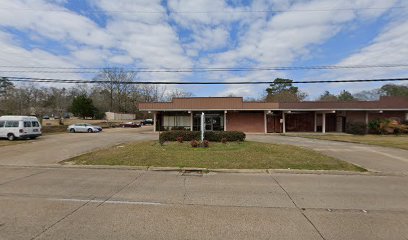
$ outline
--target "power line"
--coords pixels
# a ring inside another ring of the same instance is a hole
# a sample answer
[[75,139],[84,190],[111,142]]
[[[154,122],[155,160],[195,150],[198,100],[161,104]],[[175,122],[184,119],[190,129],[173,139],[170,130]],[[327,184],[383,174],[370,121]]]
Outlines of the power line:
[[[346,11],[371,10],[399,9],[408,8],[404,6],[396,6],[394,7],[377,7],[355,8],[337,8],[315,9],[298,9],[276,10],[261,10],[263,9],[255,10],[246,9],[228,10],[200,11],[177,11],[173,10],[167,11],[166,10],[160,11],[151,11],[129,10],[89,10],[83,12],[87,13],[121,13],[144,14],[165,14],[169,13],[180,14],[205,14],[218,13],[222,14],[229,13],[274,13],[297,12],[309,12],[313,13],[318,12]],[[63,12],[72,13],[73,11],[66,9],[43,9],[21,8],[0,8],[0,10],[7,11],[25,11],[48,12]]]
[[[137,84],[144,85],[242,85],[265,84],[274,84],[285,83],[285,81],[248,81],[230,82],[210,81],[202,82],[204,81],[193,82],[171,81],[124,81],[119,84],[139,85]],[[49,83],[87,83],[91,84],[112,83],[108,80],[91,80],[69,79],[42,78],[22,77],[1,77],[7,79],[12,82],[26,82]],[[336,80],[319,80],[297,81],[293,81],[290,83],[297,84],[305,84],[328,83],[350,83],[373,82],[387,82],[408,81],[408,78],[383,78],[381,79],[358,79]]]
[[[78,68],[52,67],[41,67],[19,66],[0,66],[0,68],[12,68],[13,70],[0,70],[0,72],[15,73],[97,73],[104,70],[114,70],[116,69],[125,72],[131,72],[138,73],[142,72],[153,73],[166,73],[189,72],[234,72],[257,71],[287,71],[310,70],[327,70],[350,69],[360,69],[383,68],[403,68],[408,67],[408,64],[384,64],[382,65],[344,65],[322,66],[303,66],[281,67],[246,67],[226,68],[205,67],[183,68],[163,68],[159,69],[149,68],[104,68],[100,67],[96,68],[76,67]],[[23,70],[15,70],[16,69],[25,69]],[[32,70],[25,70],[27,69],[34,69]]]

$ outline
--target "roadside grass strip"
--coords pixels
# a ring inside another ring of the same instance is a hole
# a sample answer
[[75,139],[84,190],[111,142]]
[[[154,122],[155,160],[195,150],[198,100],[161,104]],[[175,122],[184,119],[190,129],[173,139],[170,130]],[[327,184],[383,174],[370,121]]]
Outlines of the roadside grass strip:
[[147,142],[140,142],[117,146],[88,153],[68,160],[69,163],[80,165],[100,165],[123,166],[173,167],[184,168],[231,169],[294,169],[317,170],[335,170],[364,172],[366,170],[353,164],[330,157],[309,149],[293,146],[253,142],[247,141],[243,142],[211,143],[209,148],[192,148],[189,142],[180,143],[176,142],[167,142],[162,146],[156,141],[149,141]]

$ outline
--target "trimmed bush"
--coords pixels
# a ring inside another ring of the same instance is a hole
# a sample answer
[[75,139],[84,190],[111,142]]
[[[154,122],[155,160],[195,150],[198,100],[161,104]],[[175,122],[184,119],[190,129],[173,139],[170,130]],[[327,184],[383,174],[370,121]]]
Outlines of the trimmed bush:
[[366,133],[367,125],[365,123],[361,122],[354,122],[350,123],[347,123],[346,128],[346,133],[358,135],[365,135]]
[[237,141],[244,141],[246,137],[245,133],[238,131],[208,131],[210,132],[205,132],[205,136],[204,138],[209,141],[218,142],[222,142],[222,140],[223,138],[230,142]]
[[179,137],[182,137],[184,142],[185,141],[200,140],[200,132],[194,131],[187,131],[175,130],[173,131],[168,131],[160,133],[159,140],[162,144],[163,143],[167,141],[177,141],[178,136]]
[[221,139],[221,141],[224,145],[225,144],[228,142],[226,138],[225,137]]
[[[221,142],[223,138],[227,141],[231,142],[236,141],[244,141],[246,137],[245,133],[237,131],[207,131],[209,132],[205,132],[205,134],[204,139],[210,141],[217,142]],[[200,140],[200,134],[202,134],[198,131],[185,131],[176,130],[172,131],[168,131],[160,133],[159,139],[160,143],[163,143],[167,141],[177,141],[177,137],[182,137],[184,142],[185,141]]]
[[180,136],[176,138],[177,142],[182,143],[183,143],[183,139],[184,140],[182,136]]
[[209,146],[209,141],[208,140],[204,140],[202,143],[203,147],[208,148]]
[[190,143],[193,148],[197,148],[199,146],[199,142],[196,140],[192,140]]

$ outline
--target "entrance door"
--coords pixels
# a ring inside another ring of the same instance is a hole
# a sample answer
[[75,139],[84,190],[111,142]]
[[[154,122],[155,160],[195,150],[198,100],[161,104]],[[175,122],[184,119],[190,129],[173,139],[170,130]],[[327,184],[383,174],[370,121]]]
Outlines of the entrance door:
[[280,116],[268,115],[267,116],[267,133],[281,133],[282,131],[282,124],[280,122],[281,117]]
[[224,129],[221,129],[221,119],[220,115],[213,115],[207,114],[209,115],[205,115],[205,130],[208,131],[220,131]]

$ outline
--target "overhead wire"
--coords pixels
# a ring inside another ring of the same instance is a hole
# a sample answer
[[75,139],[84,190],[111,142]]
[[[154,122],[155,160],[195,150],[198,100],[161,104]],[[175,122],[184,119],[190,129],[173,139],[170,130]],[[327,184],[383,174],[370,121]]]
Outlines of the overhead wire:
[[[121,84],[138,85],[136,84],[144,85],[241,85],[264,84],[275,84],[286,83],[286,81],[237,81],[233,82],[229,81],[189,81],[190,82],[184,81],[123,81],[119,83]],[[14,77],[4,76],[0,78],[6,79],[12,82],[29,82],[52,83],[74,83],[93,84],[112,83],[112,81],[106,80],[100,80],[96,79],[92,80],[70,79],[43,78],[25,77]],[[332,80],[315,80],[295,81],[290,82],[296,84],[306,84],[329,83],[350,83],[373,82],[387,82],[408,81],[408,77],[403,77],[401,78],[392,78],[370,79],[354,79]]]

